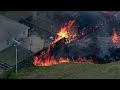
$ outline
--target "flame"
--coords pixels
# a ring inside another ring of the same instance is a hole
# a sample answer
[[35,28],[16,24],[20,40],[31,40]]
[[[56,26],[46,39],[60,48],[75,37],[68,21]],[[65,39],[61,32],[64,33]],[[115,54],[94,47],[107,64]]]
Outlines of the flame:
[[[72,61],[68,58],[66,57],[60,57],[58,61],[55,57],[55,55],[53,55],[51,56],[49,52],[50,52],[50,45],[49,45],[46,52],[44,51],[41,52],[40,55],[36,56],[33,57],[33,64],[37,66],[50,66],[61,63],[68,63]],[[71,42],[73,38],[77,35],[70,35],[69,31],[74,23],[74,20],[70,21],[69,22],[64,24],[60,29],[60,30],[57,34],[56,38],[55,39],[52,43],[52,47],[54,47],[55,43],[56,42],[63,38],[67,38],[69,43],[70,42]],[[88,60],[80,58],[76,59],[78,60],[74,60],[73,58],[72,62],[77,63],[89,61],[87,62],[92,63],[94,62],[92,60]]]
[[62,63],[70,63],[68,62],[79,63],[86,62],[90,64],[94,64],[99,62],[96,61],[95,63],[92,59],[88,60],[80,58],[79,58],[76,60],[72,59],[74,60],[70,60],[69,58],[61,57],[59,60],[59,61],[55,59],[55,58],[54,54],[53,56],[47,57],[47,58],[43,60],[42,57],[34,56],[33,59],[34,60],[33,64],[37,66],[50,66]]
[[[61,63],[65,62],[69,62],[71,61],[67,58],[63,58],[62,56],[59,60],[56,60],[54,55],[52,56],[49,55],[50,48],[50,44],[47,49],[47,52],[44,52],[46,51],[41,52],[39,56],[34,56],[33,59],[34,60],[33,63],[34,65],[39,66],[51,66],[52,65]],[[54,43],[65,37],[66,38],[68,38],[70,36],[68,32],[71,28],[74,23],[74,20],[71,20],[73,21],[68,21],[70,22],[66,23],[61,27],[59,32],[58,32],[56,37],[54,41],[52,43],[54,48]]]
[[[42,53],[45,53],[43,51],[39,57],[38,56],[34,56],[33,59],[34,61],[33,64],[37,66],[51,66],[56,64],[59,64],[60,63],[70,62],[70,60],[68,58],[63,58],[62,56],[59,60],[59,61],[55,59],[55,56],[54,55],[53,56],[48,56],[47,58],[44,58],[44,57],[46,57],[47,55],[45,54],[45,56],[42,56]],[[44,59],[43,59],[44,58]]]
[[116,42],[117,44],[120,39],[120,37],[118,35],[116,30],[115,29],[114,27],[113,30],[112,42],[116,44]]
[[48,52],[42,51],[39,56],[34,56],[33,59],[34,60],[33,63],[34,65],[39,66],[52,66],[54,64],[58,64],[57,60],[56,60],[54,55],[52,56],[49,55],[49,52],[50,48],[48,48],[47,51]]
[[75,63],[79,63],[86,62],[91,64],[95,64],[96,62],[96,64],[100,62],[94,61],[91,59],[88,60],[84,58],[84,59],[79,57],[78,59],[73,61]]
[[62,58],[62,56],[59,60],[59,63],[69,62],[68,63],[71,61],[67,58]]
[[70,35],[68,31],[70,30],[75,21],[73,20],[69,21],[69,22],[64,24],[60,29],[60,30],[57,34],[56,38],[55,39],[52,43],[52,44],[56,42],[65,37],[66,38],[68,38]]

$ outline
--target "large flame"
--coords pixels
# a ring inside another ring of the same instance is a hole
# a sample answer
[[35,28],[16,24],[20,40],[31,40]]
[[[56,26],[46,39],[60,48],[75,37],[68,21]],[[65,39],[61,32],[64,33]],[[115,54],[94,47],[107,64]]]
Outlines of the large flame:
[[52,56],[49,55],[49,53],[45,53],[44,51],[42,52],[41,52],[40,56],[34,56],[33,59],[34,60],[33,64],[37,66],[50,66],[61,63],[65,62],[69,62],[71,61],[67,58],[63,58],[62,56],[59,60],[56,60],[54,55]]
[[117,44],[120,39],[120,37],[118,35],[116,30],[115,29],[114,27],[113,30],[112,42],[116,44],[116,42]]
[[[52,65],[60,64],[60,63],[69,63],[69,62],[73,62],[73,63],[82,63],[82,62],[87,62],[87,63],[94,64],[94,63],[100,63],[96,61],[96,62],[93,61],[91,58],[90,60],[86,60],[86,59],[78,58],[77,60],[72,59],[71,61],[69,58],[66,58],[66,57],[61,57],[59,60],[56,60],[54,55],[53,56],[48,56],[48,57],[46,57],[47,55],[43,51],[38,58],[38,56],[35,56],[33,58],[34,59],[34,62],[33,63],[34,65],[36,65],[36,66],[52,66]],[[42,56],[44,54],[45,56]],[[46,57],[46,58],[45,57]]]
[[57,34],[56,38],[55,39],[52,43],[54,43],[65,37],[66,38],[68,38],[70,36],[69,31],[74,23],[76,21],[72,20],[70,21],[67,23],[66,23],[62,26],[61,26],[60,30]]
[[[60,59],[58,60],[56,60],[55,55],[53,55],[51,56],[49,52],[50,52],[50,47],[49,45],[46,52],[44,51],[41,52],[40,55],[36,56],[33,57],[33,61],[34,59],[33,63],[34,65],[39,66],[51,66],[55,64],[63,63],[67,62],[68,63],[74,61],[72,62],[78,63],[88,61],[89,63],[93,63],[93,60],[88,60],[79,58],[76,60],[72,59],[74,60],[70,60],[69,58],[65,57],[60,57]],[[52,43],[52,45],[55,45],[53,44],[63,38],[70,38],[71,40],[71,36],[73,36],[74,38],[75,35],[70,35],[69,31],[74,23],[74,20],[70,21],[69,22],[64,24],[60,29],[60,30],[57,34],[56,38],[55,39]]]
[[[34,56],[33,59],[34,60],[33,64],[37,66],[51,66],[51,65],[65,62],[69,62],[71,61],[67,58],[63,58],[62,56],[59,60],[56,60],[54,55],[52,56],[49,55],[50,47],[51,46],[48,46],[47,51],[48,52],[42,51],[39,56]],[[52,43],[54,46],[54,43],[65,37],[66,38],[68,38],[70,36],[68,32],[71,28],[74,23],[74,20],[71,21],[67,22],[69,23],[66,23],[63,25],[62,26],[60,29],[60,30],[57,34],[56,38],[55,39]]]

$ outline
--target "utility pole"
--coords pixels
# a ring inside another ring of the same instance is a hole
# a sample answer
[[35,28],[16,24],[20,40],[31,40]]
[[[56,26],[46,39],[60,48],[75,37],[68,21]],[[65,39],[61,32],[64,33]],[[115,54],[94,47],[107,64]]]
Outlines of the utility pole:
[[17,53],[18,49],[17,45],[14,45],[16,50],[16,68],[15,66],[16,70],[16,75],[17,73],[17,68],[18,56],[18,51]]
[[16,49],[16,75],[17,73],[17,68],[18,56],[18,45],[20,45],[20,42],[14,39],[12,39],[13,41],[17,43],[17,44],[14,45],[14,46]]
[[30,39],[30,52],[31,54],[32,44],[32,39]]

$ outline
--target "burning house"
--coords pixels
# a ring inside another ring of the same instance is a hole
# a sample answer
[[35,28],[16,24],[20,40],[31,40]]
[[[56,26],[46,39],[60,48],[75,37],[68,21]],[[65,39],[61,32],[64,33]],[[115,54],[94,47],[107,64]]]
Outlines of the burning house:
[[[118,35],[119,29],[113,22],[117,22],[117,20],[113,18],[106,18],[99,12],[83,12],[80,16],[72,20],[70,20],[60,26],[59,30],[54,39],[48,47],[49,48],[44,49],[33,56],[33,64],[37,66],[50,66],[54,64],[57,64],[65,62],[70,62],[79,63],[83,62],[94,63],[107,63],[112,61],[116,61],[120,59],[120,49],[119,51],[120,45],[120,36]],[[79,19],[77,18],[83,18],[81,19],[77,20]],[[86,14],[86,19],[85,17]]]

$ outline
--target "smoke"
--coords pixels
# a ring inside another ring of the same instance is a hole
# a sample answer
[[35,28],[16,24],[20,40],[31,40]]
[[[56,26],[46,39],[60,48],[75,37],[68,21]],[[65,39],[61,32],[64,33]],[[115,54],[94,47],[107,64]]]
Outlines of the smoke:
[[79,24],[81,29],[90,25],[93,25],[99,22],[103,22],[104,18],[104,16],[98,11],[82,11],[81,10],[80,15],[79,17],[75,19],[76,23],[78,23]]
[[[110,23],[105,24],[104,22],[108,19],[99,12],[97,11],[85,11],[83,12],[82,10],[81,15],[78,20],[78,18],[77,17],[77,22],[80,26],[81,27],[83,28],[88,26],[92,24],[95,25],[96,23],[104,23],[104,25],[98,30],[97,31],[92,33],[92,34],[87,35],[89,36],[85,36],[88,37],[84,39],[84,41],[89,39],[89,41],[86,41],[90,43],[82,42],[82,41],[76,44],[75,42],[73,46],[72,47],[74,48],[70,48],[71,57],[72,56],[78,57],[82,56],[80,57],[85,57],[94,56],[93,60],[96,57],[100,59],[104,62],[108,62],[111,58],[114,51],[112,48],[113,51],[110,51],[112,47],[111,46],[109,43],[111,35],[112,35],[112,29],[114,25],[114,23],[110,24],[112,23]],[[86,47],[81,47],[81,44],[85,44]],[[81,48],[78,48],[79,47]]]
[[108,43],[107,38],[103,37],[98,37],[98,43],[100,50],[99,56],[104,59],[104,58],[106,55],[109,56],[110,56],[110,55],[109,51],[110,47]]
[[[91,33],[92,34],[89,34],[84,38],[80,40],[77,40],[73,43],[66,45],[68,46],[63,45],[58,51],[57,49],[56,56],[57,58],[64,57],[69,57],[70,59],[75,58],[75,59],[80,57],[87,58],[91,58],[97,60],[101,60],[101,62],[108,62],[110,58],[111,60],[112,54],[114,51],[109,43],[111,35],[112,35],[112,29],[114,25],[114,23],[103,23],[108,19],[99,11],[81,11],[80,14],[80,16],[75,19],[75,22],[80,26],[80,30],[86,27],[91,25],[95,25],[99,23],[100,25],[102,22],[103,26],[102,26],[97,30],[96,31]],[[59,21],[57,17],[62,18],[57,13],[55,14],[54,14],[53,18]],[[62,20],[61,18],[60,20]]]

